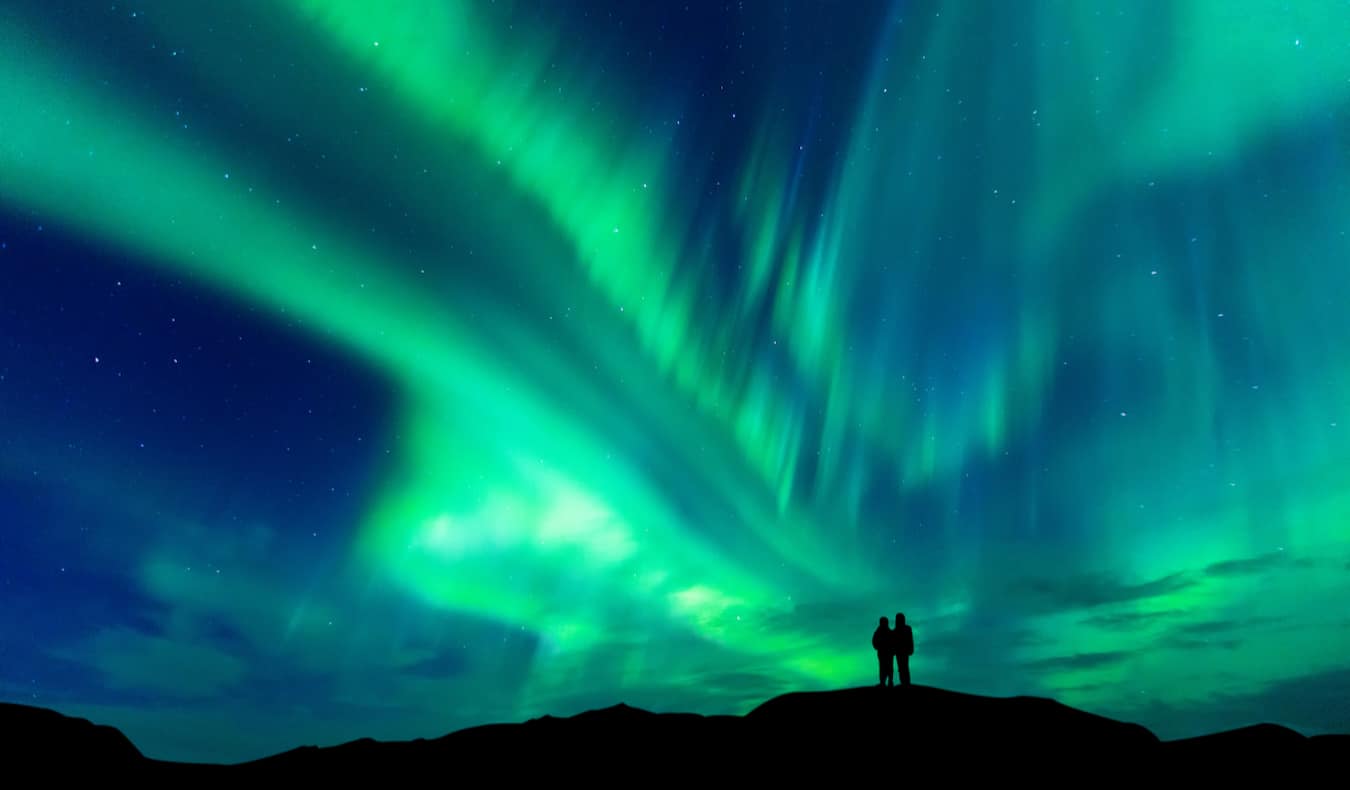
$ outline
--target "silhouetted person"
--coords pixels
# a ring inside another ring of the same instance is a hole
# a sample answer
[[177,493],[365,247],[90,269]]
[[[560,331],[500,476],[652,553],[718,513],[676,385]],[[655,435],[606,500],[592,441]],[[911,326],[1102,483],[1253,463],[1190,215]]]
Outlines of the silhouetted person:
[[909,658],[914,652],[914,645],[912,629],[905,621],[905,616],[902,612],[895,615],[896,628],[891,632],[893,636],[893,648],[900,678],[900,685],[905,686],[911,685],[911,679],[909,665]]
[[872,637],[872,646],[876,651],[879,664],[880,686],[893,686],[893,664],[892,659],[894,647],[894,637],[887,618],[883,616]]

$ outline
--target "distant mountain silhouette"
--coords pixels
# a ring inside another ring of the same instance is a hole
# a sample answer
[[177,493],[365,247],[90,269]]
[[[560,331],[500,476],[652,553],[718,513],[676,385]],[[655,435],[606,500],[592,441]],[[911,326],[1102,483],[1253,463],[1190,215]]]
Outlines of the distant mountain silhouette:
[[150,763],[124,734],[110,726],[96,725],[84,719],[68,717],[52,710],[15,704],[0,703],[0,766],[12,767],[15,763],[37,765],[45,763],[55,767],[69,764],[73,758],[86,764],[114,769],[128,768]]
[[895,689],[866,688],[787,694],[767,701],[743,717],[651,713],[621,704],[564,718],[546,716],[517,724],[493,724],[461,730],[436,739],[390,743],[364,739],[328,748],[307,746],[236,766],[191,765],[146,759],[120,731],[43,709],[0,703],[0,764],[11,772],[21,767],[125,773],[314,778],[428,775],[460,780],[487,775],[508,779],[545,775],[568,782],[604,784],[700,777],[708,779],[827,776],[837,779],[870,776],[1042,776],[1070,772],[1086,782],[1164,768],[1194,768],[1212,774],[1264,768],[1286,775],[1343,765],[1350,756],[1350,735],[1306,737],[1286,728],[1264,724],[1197,738],[1163,742],[1144,727],[1087,713],[1045,698],[991,698],[914,685]]

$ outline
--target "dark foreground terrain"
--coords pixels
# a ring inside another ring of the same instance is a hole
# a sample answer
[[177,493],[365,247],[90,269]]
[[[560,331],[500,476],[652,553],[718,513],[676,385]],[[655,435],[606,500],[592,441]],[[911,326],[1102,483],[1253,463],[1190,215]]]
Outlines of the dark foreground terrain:
[[1275,773],[1316,782],[1339,775],[1350,760],[1350,735],[1306,737],[1287,728],[1266,724],[1186,740],[1163,742],[1144,727],[1100,717],[1040,697],[989,698],[918,686],[900,689],[858,688],[838,691],[793,693],[771,699],[744,716],[655,714],[621,705],[562,718],[547,716],[522,723],[474,727],[429,740],[384,743],[366,739],[328,748],[303,747],[249,763],[227,766],[168,763],[145,758],[120,731],[38,708],[0,703],[0,762],[7,776],[28,776],[33,768],[49,779],[75,773],[159,775],[166,778],[270,779],[435,778],[457,784],[545,777],[571,784],[664,784],[672,780],[749,781],[760,779],[951,778],[979,776],[1062,777],[1077,782],[1111,782],[1128,776],[1164,779],[1163,770],[1213,774]]

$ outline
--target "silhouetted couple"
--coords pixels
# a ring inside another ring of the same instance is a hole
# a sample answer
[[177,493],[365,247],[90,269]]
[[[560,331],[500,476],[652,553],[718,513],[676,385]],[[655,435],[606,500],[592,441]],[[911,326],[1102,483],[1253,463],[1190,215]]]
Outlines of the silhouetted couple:
[[901,685],[908,686],[911,682],[909,666],[909,658],[914,652],[913,630],[905,622],[904,613],[896,613],[896,627],[892,630],[886,617],[881,617],[880,622],[872,637],[872,646],[876,650],[879,663],[881,686],[893,686],[893,664],[898,665]]

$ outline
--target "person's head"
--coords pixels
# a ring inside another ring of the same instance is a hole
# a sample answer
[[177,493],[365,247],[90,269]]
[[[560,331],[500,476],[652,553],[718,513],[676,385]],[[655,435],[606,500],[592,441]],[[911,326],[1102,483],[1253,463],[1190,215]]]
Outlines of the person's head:
[[897,626],[905,624],[905,615],[902,613],[897,613],[895,616]]
[[879,627],[888,627],[889,623],[888,619],[884,616],[881,616],[879,623]]

